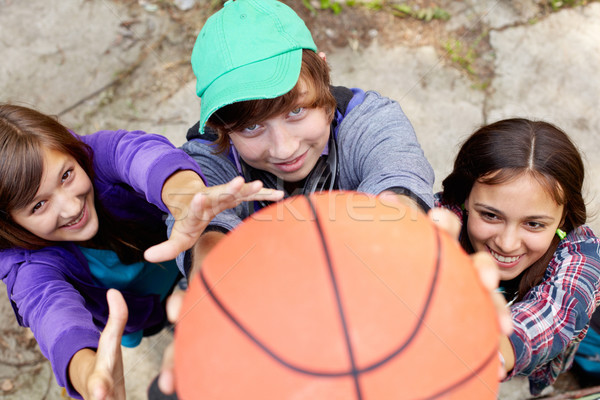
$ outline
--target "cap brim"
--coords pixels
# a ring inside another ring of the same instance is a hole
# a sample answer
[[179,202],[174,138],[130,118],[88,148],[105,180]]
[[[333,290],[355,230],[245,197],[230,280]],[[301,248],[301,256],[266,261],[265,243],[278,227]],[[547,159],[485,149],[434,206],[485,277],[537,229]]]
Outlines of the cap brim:
[[201,107],[199,131],[203,135],[206,122],[215,111],[227,105],[237,102],[249,100],[270,99],[280,96],[288,92],[296,85],[300,73],[302,57],[302,49],[296,49],[279,55],[234,69],[216,79],[205,91],[201,97]]

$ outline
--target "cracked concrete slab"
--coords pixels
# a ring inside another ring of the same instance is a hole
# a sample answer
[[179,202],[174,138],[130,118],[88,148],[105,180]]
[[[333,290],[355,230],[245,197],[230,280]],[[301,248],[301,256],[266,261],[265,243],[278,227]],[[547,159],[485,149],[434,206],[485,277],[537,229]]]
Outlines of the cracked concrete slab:
[[[485,96],[484,92],[472,88],[472,82],[457,70],[446,65],[446,61],[430,46],[414,48],[399,46],[387,49],[375,43],[359,52],[348,48],[339,50],[326,57],[332,68],[332,81],[334,85],[353,86],[376,91],[398,101],[414,127],[426,155],[435,170],[437,179],[450,173],[454,157],[462,139],[481,123],[483,112],[482,106]],[[441,190],[441,182],[436,182],[435,191]]]
[[494,76],[486,90],[475,88],[473,82],[447,62],[446,58],[427,46],[417,48],[398,46],[387,48],[374,44],[357,52],[349,48],[341,49],[327,56],[332,68],[333,83],[377,90],[383,94],[398,100],[414,126],[425,153],[436,171],[435,191],[441,189],[441,180],[451,171],[451,164],[461,142],[478,126],[500,119],[518,116],[549,121],[559,126],[570,135],[583,154],[586,166],[585,191],[591,218],[590,223],[597,232],[600,228],[600,221],[596,216],[600,211],[600,180],[596,178],[600,172],[600,116],[597,112],[600,89],[600,74],[597,68],[600,63],[600,26],[596,22],[600,17],[600,4],[592,3],[585,7],[561,11],[531,25],[528,18],[521,18],[521,22],[510,20],[510,27],[490,31],[490,42],[494,59]]
[[[1,2],[0,23],[2,30],[0,49],[4,61],[0,65],[0,82],[2,86],[2,100],[24,102],[55,115],[92,91],[102,87],[109,83],[117,71],[124,69],[138,57],[141,46],[137,45],[126,51],[112,52],[112,48],[118,38],[120,19],[114,16],[125,14],[118,4],[111,4],[110,8],[101,2],[89,1],[72,1],[58,2],[52,5],[52,11],[45,2],[35,1],[28,2],[26,7],[20,2]],[[104,21],[104,23],[90,23],[90,21]],[[76,14],[77,18],[68,17]],[[63,72],[57,76],[57,71]]]
[[[586,170],[586,198],[591,212],[599,213],[600,195],[600,115],[597,110],[600,91],[600,74],[597,67],[600,63],[600,26],[597,22],[600,17],[600,3],[593,3],[585,7],[562,11],[536,23],[523,25],[500,31],[492,31],[490,35],[491,43],[496,55],[494,77],[491,84],[491,93],[487,101],[485,113],[489,121],[515,116],[546,120],[557,125],[567,132],[579,147],[584,155]],[[591,221],[596,231],[600,228],[598,218]]]
[[453,1],[448,4],[448,11],[457,18],[452,18],[447,25],[447,30],[457,30],[461,28],[470,29],[477,25],[482,23],[489,29],[498,29],[515,24],[524,23],[536,17],[541,8],[539,2],[534,0],[516,1],[480,0],[467,0],[461,2]]

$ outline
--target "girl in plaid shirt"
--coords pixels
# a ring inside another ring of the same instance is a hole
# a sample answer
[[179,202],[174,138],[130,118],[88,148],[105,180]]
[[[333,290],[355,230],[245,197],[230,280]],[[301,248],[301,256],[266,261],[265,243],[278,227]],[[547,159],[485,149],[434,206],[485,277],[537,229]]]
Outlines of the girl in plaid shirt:
[[437,204],[453,210],[463,222],[460,243],[468,252],[485,251],[493,256],[500,271],[501,289],[510,306],[514,330],[511,335],[501,337],[500,350],[507,373],[507,379],[516,375],[528,375],[531,394],[538,394],[571,365],[580,341],[585,337],[592,313],[600,301],[600,241],[586,223],[586,207],[581,194],[584,176],[584,167],[578,150],[564,132],[549,123],[522,119],[507,119],[480,128],[463,144],[455,161],[453,171],[443,182],[443,194],[437,194]]

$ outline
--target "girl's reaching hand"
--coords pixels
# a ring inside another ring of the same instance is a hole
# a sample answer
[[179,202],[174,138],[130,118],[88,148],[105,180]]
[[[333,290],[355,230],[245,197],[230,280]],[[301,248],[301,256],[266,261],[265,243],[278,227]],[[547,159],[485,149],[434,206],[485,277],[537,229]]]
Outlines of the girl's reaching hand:
[[[489,292],[497,312],[501,333],[508,336],[512,331],[512,321],[509,310],[506,305],[506,302],[501,294],[497,291],[500,279],[498,269],[492,256],[484,252],[477,252],[470,256],[477,270],[480,281]],[[456,239],[458,239],[461,227],[459,219],[449,210],[442,208],[434,208],[429,211],[429,217],[435,224]]]
[[125,391],[121,345],[121,339],[128,317],[128,311],[127,306],[120,292],[111,288],[107,293],[107,299],[109,307],[109,318],[100,338],[97,351],[88,348],[80,350],[74,355],[69,364],[69,376],[71,383],[77,392],[81,394],[84,399],[103,400],[125,400]]
[[[490,254],[483,252],[477,252],[470,256],[477,271],[480,281],[488,291],[496,310],[498,320],[500,328],[500,341],[499,352],[500,356],[503,361],[499,369],[499,380],[504,379],[506,375],[512,368],[514,364],[514,353],[508,337],[512,332],[513,326],[510,312],[504,297],[497,291],[499,283],[500,277],[496,262]],[[441,208],[435,208],[429,211],[429,218],[439,227],[447,232],[454,238],[458,239],[461,227],[460,222],[456,216],[451,211]]]
[[109,318],[100,338],[98,349],[96,353],[96,360],[94,370],[88,381],[88,390],[93,400],[121,400],[126,398],[123,371],[123,367],[121,347],[121,339],[128,317],[128,310],[125,301],[120,292],[114,289],[110,289],[107,293],[107,299],[109,306]]
[[225,184],[211,187],[204,186],[198,175],[191,171],[180,171],[167,180],[163,188],[163,200],[169,209],[175,220],[170,238],[166,241],[150,248],[145,253],[145,259],[151,262],[160,262],[173,259],[180,253],[191,248],[198,240],[200,236],[213,218],[219,213],[227,209],[232,208],[244,201],[260,200],[275,201],[282,199],[284,195],[282,191],[263,188],[260,181],[245,183],[242,177],[237,177]]

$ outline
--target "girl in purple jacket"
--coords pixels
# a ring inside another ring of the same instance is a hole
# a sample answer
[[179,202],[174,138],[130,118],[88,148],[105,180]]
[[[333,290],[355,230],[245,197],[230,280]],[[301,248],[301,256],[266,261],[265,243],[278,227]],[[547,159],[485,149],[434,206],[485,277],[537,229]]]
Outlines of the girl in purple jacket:
[[[21,325],[31,328],[43,354],[50,360],[58,383],[66,388],[70,396],[81,398],[125,398],[119,341],[128,346],[137,346],[142,336],[158,332],[165,323],[164,301],[180,277],[172,258],[194,244],[212,217],[222,210],[247,199],[280,199],[281,192],[261,189],[260,182],[245,184],[241,178],[224,185],[207,188],[197,163],[163,137],[138,131],[102,131],[86,136],[78,136],[50,117],[28,108],[11,105],[0,105],[0,277],[7,286],[7,291],[17,319]],[[169,212],[176,220],[168,241],[164,219]]]

